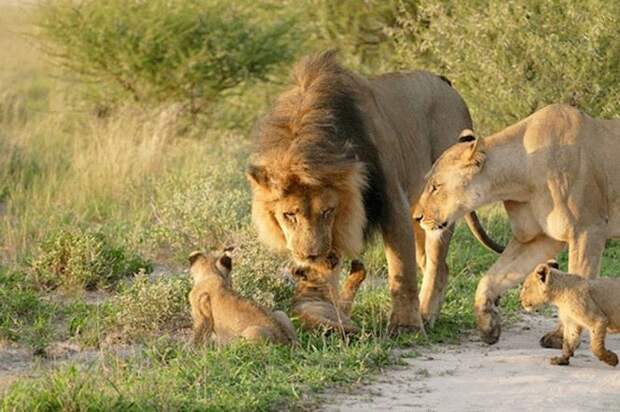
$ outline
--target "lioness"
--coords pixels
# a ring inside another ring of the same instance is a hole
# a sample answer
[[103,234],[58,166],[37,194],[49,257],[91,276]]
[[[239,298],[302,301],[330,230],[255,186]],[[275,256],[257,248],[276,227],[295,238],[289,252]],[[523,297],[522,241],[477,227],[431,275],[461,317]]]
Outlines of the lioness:
[[232,269],[232,260],[228,255],[216,256],[212,254],[206,255],[200,252],[193,252],[190,256],[190,271],[193,278],[193,288],[189,295],[193,320],[194,342],[199,343],[215,333],[218,343],[226,343],[236,338],[243,338],[254,342],[265,340],[273,343],[292,344],[297,343],[297,336],[294,328],[289,318],[282,312],[273,312],[246,298],[242,297],[232,290],[230,279],[230,273]]
[[[491,344],[498,340],[501,332],[501,321],[495,302],[503,292],[519,283],[536,265],[553,257],[568,245],[570,272],[589,278],[598,275],[601,256],[607,239],[620,237],[620,120],[594,119],[570,106],[557,104],[543,108],[525,119],[485,139],[477,139],[469,130],[462,134],[460,141],[441,156],[432,168],[416,211],[416,218],[431,236],[438,236],[463,215],[485,204],[502,201],[509,217],[513,235],[504,252],[479,282],[475,300],[477,322],[483,339]],[[541,339],[541,346],[561,348],[562,334],[561,326]]]
[[545,264],[540,264],[525,280],[520,296],[521,303],[526,310],[530,311],[541,305],[550,303],[557,307],[563,326],[563,344],[561,356],[551,358],[551,364],[558,365],[568,365],[570,360],[579,344],[582,328],[588,329],[590,333],[592,352],[602,361],[614,367],[618,364],[618,358],[615,353],[605,348],[605,337],[607,332],[620,333],[620,279],[603,278],[587,280],[582,277],[558,271],[557,261],[550,261]]
[[[260,238],[274,249],[290,251],[297,264],[319,268],[326,265],[328,255],[359,257],[365,240],[374,228],[380,228],[385,246],[392,303],[390,326],[392,330],[411,329],[423,330],[422,319],[430,323],[436,318],[442,304],[448,271],[445,260],[452,227],[447,228],[441,238],[425,236],[419,225],[412,220],[411,211],[421,192],[425,174],[439,155],[453,143],[453,137],[464,128],[471,128],[471,119],[465,103],[445,79],[423,71],[387,74],[368,79],[347,70],[338,64],[333,51],[302,58],[293,71],[293,85],[278,98],[267,115],[257,125],[255,135],[256,144],[247,172],[252,189],[252,217]],[[469,221],[475,234],[489,245],[500,248],[488,238],[472,214]],[[425,274],[419,299],[416,280],[416,256]]]
[[294,314],[298,317],[303,328],[307,330],[314,330],[320,328],[324,328],[339,331],[343,333],[357,333],[359,329],[350,318],[351,307],[358,289],[366,276],[366,272],[362,262],[356,260],[351,263],[351,271],[339,293],[336,285],[332,284],[333,278],[331,271],[327,273],[320,272],[313,268],[300,266],[293,269],[292,273],[297,282],[292,304]]

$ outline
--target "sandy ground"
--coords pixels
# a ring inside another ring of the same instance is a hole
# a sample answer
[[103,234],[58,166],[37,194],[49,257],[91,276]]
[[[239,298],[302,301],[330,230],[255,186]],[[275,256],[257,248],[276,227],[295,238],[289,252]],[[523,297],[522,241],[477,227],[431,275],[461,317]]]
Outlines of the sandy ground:
[[[541,348],[538,344],[538,339],[555,325],[555,320],[539,316],[526,316],[519,323],[505,330],[499,343],[493,346],[486,345],[474,336],[468,337],[458,346],[438,346],[422,350],[417,357],[406,359],[407,366],[387,371],[376,381],[368,386],[353,388],[350,394],[330,394],[325,401],[324,411],[412,411],[480,411],[485,410],[520,411],[620,411],[620,368],[613,368],[597,360],[589,350],[589,337],[584,333],[582,344],[568,367],[550,365],[548,359],[559,351]],[[620,352],[620,335],[612,335],[607,337],[607,347],[616,352]]]

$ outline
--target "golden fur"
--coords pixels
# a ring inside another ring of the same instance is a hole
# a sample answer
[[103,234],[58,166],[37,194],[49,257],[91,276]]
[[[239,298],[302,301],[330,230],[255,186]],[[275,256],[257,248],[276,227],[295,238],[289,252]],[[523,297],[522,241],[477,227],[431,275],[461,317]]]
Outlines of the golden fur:
[[[339,65],[332,51],[303,58],[294,68],[292,86],[279,96],[269,112],[257,125],[255,147],[247,173],[252,189],[252,215],[260,240],[277,250],[289,250],[298,264],[324,270],[328,267],[329,255],[356,257],[360,255],[366,235],[376,228],[381,230],[386,248],[390,289],[393,300],[390,324],[393,329],[423,329],[419,308],[425,321],[431,322],[436,318],[442,303],[448,272],[445,260],[450,233],[440,238],[427,238],[411,216],[411,211],[422,189],[424,176],[440,153],[453,143],[454,136],[462,129],[472,127],[468,111],[457,92],[444,80],[427,72],[393,73],[369,79],[356,75]],[[425,274],[419,304],[416,280],[416,254]]]
[[565,273],[558,270],[556,262],[552,261],[545,264],[541,264],[526,278],[520,295],[521,303],[526,310],[532,310],[541,305],[550,303],[557,307],[563,326],[563,344],[561,356],[551,358],[551,363],[557,365],[568,365],[569,361],[580,342],[581,331],[584,327],[590,332],[592,352],[602,361],[614,367],[618,364],[618,358],[615,353],[605,348],[605,338],[607,332],[618,333],[620,329],[620,279],[601,278],[597,279],[586,279],[580,276]]
[[264,341],[282,344],[295,344],[297,340],[296,332],[289,318],[282,312],[273,312],[246,298],[240,296],[231,288],[230,275],[232,264],[229,256],[206,255],[199,252],[195,252],[190,255],[191,266],[190,270],[194,284],[189,296],[193,321],[194,337],[194,342],[199,343],[208,338],[214,333],[219,343],[226,343],[234,339],[243,338],[253,342]]
[[293,274],[297,282],[292,304],[294,314],[298,317],[303,328],[307,330],[324,329],[335,330],[344,333],[357,333],[359,329],[350,318],[352,304],[358,290],[366,276],[365,269],[361,261],[352,261],[351,270],[339,294],[335,285],[330,283],[333,277],[330,273],[321,273],[314,269],[305,267],[298,267],[293,269]]
[[[442,233],[441,227],[453,223],[465,214],[485,204],[501,201],[507,211],[513,235],[504,252],[479,282],[475,300],[478,326],[485,341],[493,344],[500,338],[501,322],[495,302],[503,292],[516,285],[538,264],[556,256],[559,252],[568,246],[569,272],[589,278],[598,276],[601,257],[607,238],[620,238],[620,120],[595,119],[568,105],[551,105],[538,111],[527,118],[485,139],[478,139],[468,132],[461,137],[462,142],[447,150],[433,166],[416,212],[428,233]],[[562,331],[560,327],[540,340],[544,347],[561,347]]]

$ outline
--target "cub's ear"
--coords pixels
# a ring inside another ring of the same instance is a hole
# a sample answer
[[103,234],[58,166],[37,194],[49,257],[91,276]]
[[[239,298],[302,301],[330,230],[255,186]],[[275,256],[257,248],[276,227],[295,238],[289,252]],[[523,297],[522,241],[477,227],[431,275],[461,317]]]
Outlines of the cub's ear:
[[190,254],[188,260],[189,258],[190,265],[193,265],[200,257],[204,256],[202,252],[198,251],[195,251]]
[[553,259],[546,261],[546,265],[547,265],[552,268],[555,269],[559,270],[559,266],[558,262],[554,259]]
[[307,280],[307,268],[301,266],[297,266],[292,269],[292,273],[293,277],[297,280]]
[[472,130],[470,129],[464,129],[461,133],[458,138],[458,143],[471,142],[477,140],[477,139]]
[[218,259],[217,263],[218,269],[224,273],[225,274],[229,274],[232,269],[232,261],[231,257],[227,255],[223,255]]
[[546,283],[547,282],[549,277],[550,267],[546,264],[540,264],[536,269],[536,273],[539,279],[542,283]]
[[251,183],[258,186],[265,188],[270,188],[270,179],[267,171],[264,166],[259,166],[250,164],[246,171],[246,176]]

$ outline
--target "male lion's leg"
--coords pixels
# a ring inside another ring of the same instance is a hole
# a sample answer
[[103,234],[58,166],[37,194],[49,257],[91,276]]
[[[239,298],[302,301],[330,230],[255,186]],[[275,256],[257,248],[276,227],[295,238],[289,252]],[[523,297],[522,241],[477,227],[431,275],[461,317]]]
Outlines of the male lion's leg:
[[400,197],[404,200],[398,204],[393,203],[389,205],[387,221],[382,224],[382,231],[388,268],[388,278],[389,287],[392,298],[392,308],[389,327],[391,332],[410,331],[420,331],[424,333],[424,329],[419,312],[419,304],[416,279],[415,244],[412,227],[413,222],[409,212],[409,207],[404,194]]
[[352,304],[359,289],[366,276],[366,271],[363,263],[357,259],[351,262],[351,268],[350,272],[341,288],[339,296],[339,307],[342,313],[348,316],[350,316]]
[[493,344],[497,342],[501,333],[501,321],[496,302],[503,292],[517,285],[533,270],[536,265],[553,257],[564,247],[564,243],[552,239],[544,235],[540,235],[529,242],[523,244],[515,238],[511,239],[500,257],[480,281],[477,288],[475,300],[475,308],[478,326],[482,340],[489,344]]
[[[607,236],[603,227],[592,226],[586,231],[580,231],[572,235],[569,240],[568,245],[569,256],[568,263],[568,272],[582,276],[586,278],[592,278],[598,276],[600,269],[600,262],[605,245]],[[540,346],[547,348],[561,348],[563,334],[562,323],[558,322],[556,328],[552,331],[544,335],[540,340]]]
[[418,266],[421,272],[425,273],[426,263],[426,248],[427,250],[426,241],[426,233],[417,221],[414,221],[413,225],[414,233],[415,244],[416,260]]
[[426,325],[432,325],[438,316],[442,306],[448,279],[448,267],[446,261],[450,240],[453,234],[454,225],[443,231],[440,237],[426,236],[426,266],[424,272],[424,276],[419,297],[420,301],[420,311],[422,318]]

